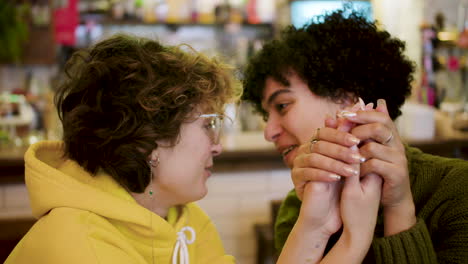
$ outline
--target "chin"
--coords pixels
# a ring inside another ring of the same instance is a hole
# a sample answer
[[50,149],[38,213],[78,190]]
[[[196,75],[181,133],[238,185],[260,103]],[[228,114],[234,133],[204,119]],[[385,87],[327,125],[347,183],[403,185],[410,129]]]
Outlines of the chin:
[[202,199],[207,195],[208,191],[206,187],[207,186],[202,186],[204,187],[200,188],[198,192],[194,193],[193,192],[190,198],[190,201],[187,202],[194,202],[198,201]]
[[200,197],[196,200],[200,200],[202,199],[208,194],[208,190],[206,186],[204,186],[203,190],[200,194]]

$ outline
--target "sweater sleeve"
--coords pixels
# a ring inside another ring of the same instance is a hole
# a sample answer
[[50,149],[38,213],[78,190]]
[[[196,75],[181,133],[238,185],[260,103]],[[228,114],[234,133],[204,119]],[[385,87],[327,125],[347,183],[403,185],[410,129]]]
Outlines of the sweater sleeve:
[[438,225],[438,231],[434,233],[433,238],[434,247],[436,252],[439,263],[468,263],[468,203],[467,194],[466,194],[460,196],[460,199],[451,200],[446,207],[447,209],[440,213],[441,215]]
[[430,236],[425,223],[422,219],[418,219],[416,224],[410,229],[392,236],[378,238],[374,239],[372,245],[377,263],[425,263],[423,264],[437,263],[437,260]]
[[275,247],[278,253],[281,251],[292,229],[298,218],[301,205],[301,202],[297,196],[295,190],[291,190],[281,205],[281,206],[278,212],[278,215],[276,219],[274,229],[275,229],[274,236]]
[[375,238],[372,245],[377,263],[407,263],[411,264],[416,263],[467,263],[468,257],[468,200],[464,199],[456,199],[440,205],[439,209],[433,212],[433,216],[429,227],[423,219],[418,218],[416,225],[408,230],[392,236],[379,238]]

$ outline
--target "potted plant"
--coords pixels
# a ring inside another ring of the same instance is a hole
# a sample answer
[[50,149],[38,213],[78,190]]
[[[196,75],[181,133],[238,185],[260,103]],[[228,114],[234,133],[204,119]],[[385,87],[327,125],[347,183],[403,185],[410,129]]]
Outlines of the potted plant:
[[19,63],[22,55],[23,45],[28,37],[28,23],[26,19],[26,16],[29,9],[27,4],[20,4],[15,6],[14,1],[0,0],[0,62],[7,63]]

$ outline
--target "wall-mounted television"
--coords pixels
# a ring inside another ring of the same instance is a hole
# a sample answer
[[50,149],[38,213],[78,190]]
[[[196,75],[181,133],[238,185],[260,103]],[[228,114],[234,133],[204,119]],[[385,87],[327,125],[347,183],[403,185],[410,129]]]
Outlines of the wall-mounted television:
[[314,17],[328,13],[339,9],[343,9],[346,5],[347,9],[345,10],[355,10],[361,12],[365,18],[369,21],[373,21],[372,6],[370,1],[360,0],[362,1],[324,0],[297,0],[295,1],[291,1],[290,11],[291,13],[291,21],[293,25],[297,28],[301,27],[306,24]]

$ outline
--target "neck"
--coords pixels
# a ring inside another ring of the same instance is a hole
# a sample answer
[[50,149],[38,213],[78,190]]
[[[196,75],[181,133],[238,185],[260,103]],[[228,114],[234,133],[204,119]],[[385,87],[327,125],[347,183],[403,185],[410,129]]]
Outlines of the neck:
[[170,206],[162,205],[160,203],[156,203],[157,198],[154,193],[151,195],[146,191],[142,193],[138,193],[130,192],[130,193],[134,199],[135,199],[138,204],[151,211],[163,218],[166,219]]

